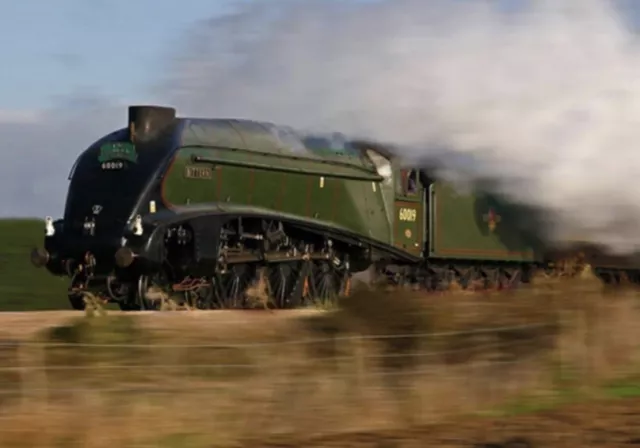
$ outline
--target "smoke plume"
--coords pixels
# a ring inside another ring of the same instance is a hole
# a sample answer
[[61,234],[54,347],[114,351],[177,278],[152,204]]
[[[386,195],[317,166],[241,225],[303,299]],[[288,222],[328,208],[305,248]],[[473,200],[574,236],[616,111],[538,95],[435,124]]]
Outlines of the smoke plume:
[[640,150],[636,147],[640,133],[640,52],[635,34],[624,24],[614,4],[603,0],[537,0],[527,3],[501,2],[508,10],[491,1],[413,0],[385,0],[351,3],[323,0],[285,1],[247,2],[233,15],[204,22],[184,41],[166,85],[180,115],[229,116],[273,121],[305,129],[336,131],[398,145],[409,160],[421,162],[435,156],[450,169],[463,172],[472,179],[492,179],[505,194],[528,205],[543,208],[553,219],[557,238],[590,239],[620,250],[636,249],[640,242],[640,189],[636,187],[640,171]]

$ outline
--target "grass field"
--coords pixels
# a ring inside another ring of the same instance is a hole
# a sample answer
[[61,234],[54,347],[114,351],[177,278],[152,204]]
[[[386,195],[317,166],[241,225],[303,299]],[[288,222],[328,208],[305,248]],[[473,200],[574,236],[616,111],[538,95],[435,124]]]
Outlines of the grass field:
[[[537,446],[588,446],[585,434],[603,439],[594,446],[623,446],[634,439],[633,416],[640,414],[638,369],[640,359],[639,294],[634,290],[606,291],[589,276],[578,279],[557,279],[538,282],[536,287],[505,294],[467,294],[456,291],[430,296],[398,291],[376,292],[360,289],[336,310],[296,312],[168,312],[128,315],[110,314],[69,319],[66,313],[31,313],[32,320],[12,313],[0,314],[2,333],[0,380],[0,446],[85,447],[132,446],[189,447],[292,446],[420,447],[424,446],[465,447],[522,436]],[[608,445],[608,440],[618,440],[621,445]]]
[[29,256],[32,248],[43,245],[44,233],[44,224],[42,220],[11,219],[1,219],[0,224],[0,245],[1,249],[0,254],[0,311],[17,311],[63,309],[69,309],[66,293],[67,284],[65,280],[54,277],[43,269],[37,269],[31,264]]

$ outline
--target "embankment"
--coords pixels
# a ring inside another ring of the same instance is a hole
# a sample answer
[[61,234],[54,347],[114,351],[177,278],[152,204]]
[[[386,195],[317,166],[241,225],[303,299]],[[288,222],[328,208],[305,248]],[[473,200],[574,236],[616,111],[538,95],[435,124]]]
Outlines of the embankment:
[[[409,292],[375,292],[359,289],[335,311],[298,313],[244,312],[217,313],[169,312],[139,315],[110,314],[47,324],[27,333],[6,329],[0,359],[0,446],[125,446],[218,447],[259,446],[321,446],[312,441],[333,440],[336,447],[351,434],[427,434],[429,425],[442,425],[466,415],[491,412],[520,413],[600,394],[601,386],[612,381],[631,381],[638,370],[640,347],[638,293],[633,290],[606,292],[599,282],[588,278],[539,282],[535,289],[525,289],[506,294],[467,294],[455,291],[429,298]],[[455,427],[451,427],[450,441],[456,440]],[[394,446],[413,446],[398,440]]]

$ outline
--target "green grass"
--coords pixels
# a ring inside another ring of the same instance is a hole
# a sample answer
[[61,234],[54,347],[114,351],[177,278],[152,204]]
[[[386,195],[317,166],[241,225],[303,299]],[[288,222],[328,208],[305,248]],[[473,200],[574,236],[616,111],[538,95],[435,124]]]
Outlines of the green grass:
[[590,393],[582,392],[578,389],[579,385],[556,390],[552,396],[544,398],[526,396],[491,411],[476,413],[488,417],[506,417],[530,414],[557,409],[562,406],[587,402],[593,403],[602,400],[621,399],[640,398],[640,379],[636,378],[629,378],[603,384]]
[[68,284],[68,279],[55,277],[43,269],[37,269],[30,263],[30,252],[33,247],[43,246],[44,234],[44,221],[34,219],[1,219],[0,227],[0,311],[19,311],[38,310],[71,309],[67,300],[66,291]]
[[603,391],[606,396],[613,398],[635,398],[640,397],[640,380],[637,379],[620,381],[609,384],[603,387]]

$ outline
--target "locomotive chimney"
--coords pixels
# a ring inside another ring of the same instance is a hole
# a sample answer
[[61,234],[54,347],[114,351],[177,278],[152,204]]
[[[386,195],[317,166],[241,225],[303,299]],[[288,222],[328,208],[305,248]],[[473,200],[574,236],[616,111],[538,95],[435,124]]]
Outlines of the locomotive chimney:
[[129,106],[128,111],[128,119],[129,125],[130,141],[134,143],[137,141],[148,141],[158,136],[162,130],[172,123],[176,116],[176,109],[170,107],[154,106],[148,106],[139,105],[137,106]]

